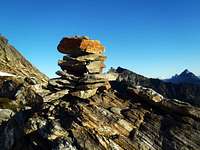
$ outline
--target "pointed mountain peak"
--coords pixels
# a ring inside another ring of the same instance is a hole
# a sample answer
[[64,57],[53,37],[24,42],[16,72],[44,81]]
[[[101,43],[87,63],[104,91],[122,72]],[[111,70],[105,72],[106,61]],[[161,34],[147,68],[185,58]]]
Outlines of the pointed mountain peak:
[[191,72],[187,69],[186,68],[183,72],[178,75],[176,73],[176,75],[169,79],[165,80],[166,82],[177,83],[177,84],[182,83],[198,84],[200,84],[200,78],[195,75],[195,74]]
[[186,69],[180,74],[186,74],[193,73],[191,72],[187,69]]
[[196,75],[188,70],[189,69],[185,69],[180,75],[181,76],[194,77],[196,77]]

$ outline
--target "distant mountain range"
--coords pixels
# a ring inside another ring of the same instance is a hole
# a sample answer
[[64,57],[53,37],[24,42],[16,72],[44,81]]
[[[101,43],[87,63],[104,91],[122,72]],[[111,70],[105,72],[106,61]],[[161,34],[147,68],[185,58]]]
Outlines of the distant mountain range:
[[200,79],[192,73],[187,70],[184,71],[179,75],[174,76],[172,79],[163,80],[159,79],[150,78],[143,76],[124,68],[119,67],[116,69],[113,68],[108,72],[118,74],[118,76],[117,80],[120,85],[116,85],[116,86],[121,87],[121,85],[127,86],[135,86],[139,85],[144,87],[151,88],[157,92],[168,98],[173,99],[178,99],[189,103],[193,105],[200,106],[200,84],[198,84]]
[[162,81],[173,83],[176,84],[184,83],[193,84],[199,84],[200,86],[200,77],[197,76],[193,73],[186,69],[187,70],[185,70],[181,73],[179,75],[177,74],[169,79],[166,79]]

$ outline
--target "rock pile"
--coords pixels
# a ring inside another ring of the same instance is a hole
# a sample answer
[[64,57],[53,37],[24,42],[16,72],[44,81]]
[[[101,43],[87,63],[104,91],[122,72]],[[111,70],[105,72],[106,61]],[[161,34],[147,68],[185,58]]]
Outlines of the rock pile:
[[80,98],[86,99],[96,94],[97,90],[106,90],[110,88],[110,85],[105,76],[102,72],[103,68],[105,67],[104,62],[106,58],[103,54],[103,52],[105,49],[104,47],[99,41],[95,40],[91,40],[87,37],[80,37],[74,36],[76,37],[66,37],[61,40],[58,46],[58,51],[66,55],[62,58],[64,59],[58,61],[58,64],[61,68],[61,70],[56,72],[56,74],[60,76],[60,78],[52,79],[49,81],[49,85],[55,90],[59,91],[61,90],[68,89],[69,94]]

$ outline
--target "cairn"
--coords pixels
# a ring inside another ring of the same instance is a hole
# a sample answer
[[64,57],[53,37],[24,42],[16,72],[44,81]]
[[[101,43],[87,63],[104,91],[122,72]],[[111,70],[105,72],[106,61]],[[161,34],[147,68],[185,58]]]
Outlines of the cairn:
[[86,99],[96,94],[98,90],[106,90],[110,88],[110,85],[104,74],[102,72],[103,68],[105,67],[104,62],[106,58],[103,54],[103,53],[105,49],[104,47],[99,41],[95,40],[91,40],[87,37],[80,37],[74,36],[76,37],[66,37],[61,40],[57,48],[59,52],[65,54],[63,58],[63,59],[58,61],[58,65],[62,68],[58,71],[55,73],[61,77],[59,78],[50,80],[49,83],[54,89],[59,91],[60,90],[69,89],[69,94],[83,99]]

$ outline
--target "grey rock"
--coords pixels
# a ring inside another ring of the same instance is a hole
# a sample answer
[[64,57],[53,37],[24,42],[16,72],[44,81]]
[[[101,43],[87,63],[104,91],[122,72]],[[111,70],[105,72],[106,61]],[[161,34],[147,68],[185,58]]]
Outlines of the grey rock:
[[3,122],[7,121],[13,116],[14,116],[15,113],[11,110],[9,109],[0,109],[0,124]]
[[65,90],[61,90],[56,92],[49,95],[45,95],[47,96],[43,97],[43,101],[46,102],[50,102],[56,100],[57,100],[63,97],[69,93],[69,90],[67,89],[63,89]]
[[139,96],[145,99],[148,99],[149,101],[158,102],[162,101],[164,98],[162,95],[156,92],[152,89],[151,88],[147,88],[140,86],[133,86],[135,87],[131,88],[134,93]]
[[75,88],[75,83],[70,81],[66,79],[60,78],[53,78],[55,79],[51,79],[48,81],[48,85],[50,88],[50,86],[54,88],[62,89],[69,88]]
[[103,74],[84,74],[84,77],[82,78],[80,78],[79,83],[83,83],[87,84],[88,83],[92,83],[105,82],[106,80],[105,75]]
[[5,80],[3,83],[3,84],[0,90],[0,96],[3,97],[8,97],[6,98],[14,99],[14,96],[17,91],[17,85],[14,81],[10,80]]
[[78,90],[85,90],[98,88],[106,85],[105,84],[103,81],[103,83],[101,82],[99,83],[87,84],[77,85],[76,88]]
[[60,76],[65,79],[66,79],[70,81],[78,81],[79,77],[75,76],[64,71],[57,71],[56,74]]
[[97,90],[97,88],[95,89],[83,90],[71,92],[70,94],[73,96],[78,97],[82,99],[87,99],[91,97],[96,94]]
[[76,60],[82,62],[95,61],[105,61],[106,57],[102,55],[92,54],[87,54],[89,55],[80,56],[75,58]]
[[101,73],[103,68],[104,68],[104,65],[102,61],[94,61],[92,62],[91,62],[87,65],[86,66],[88,72],[91,73]]

